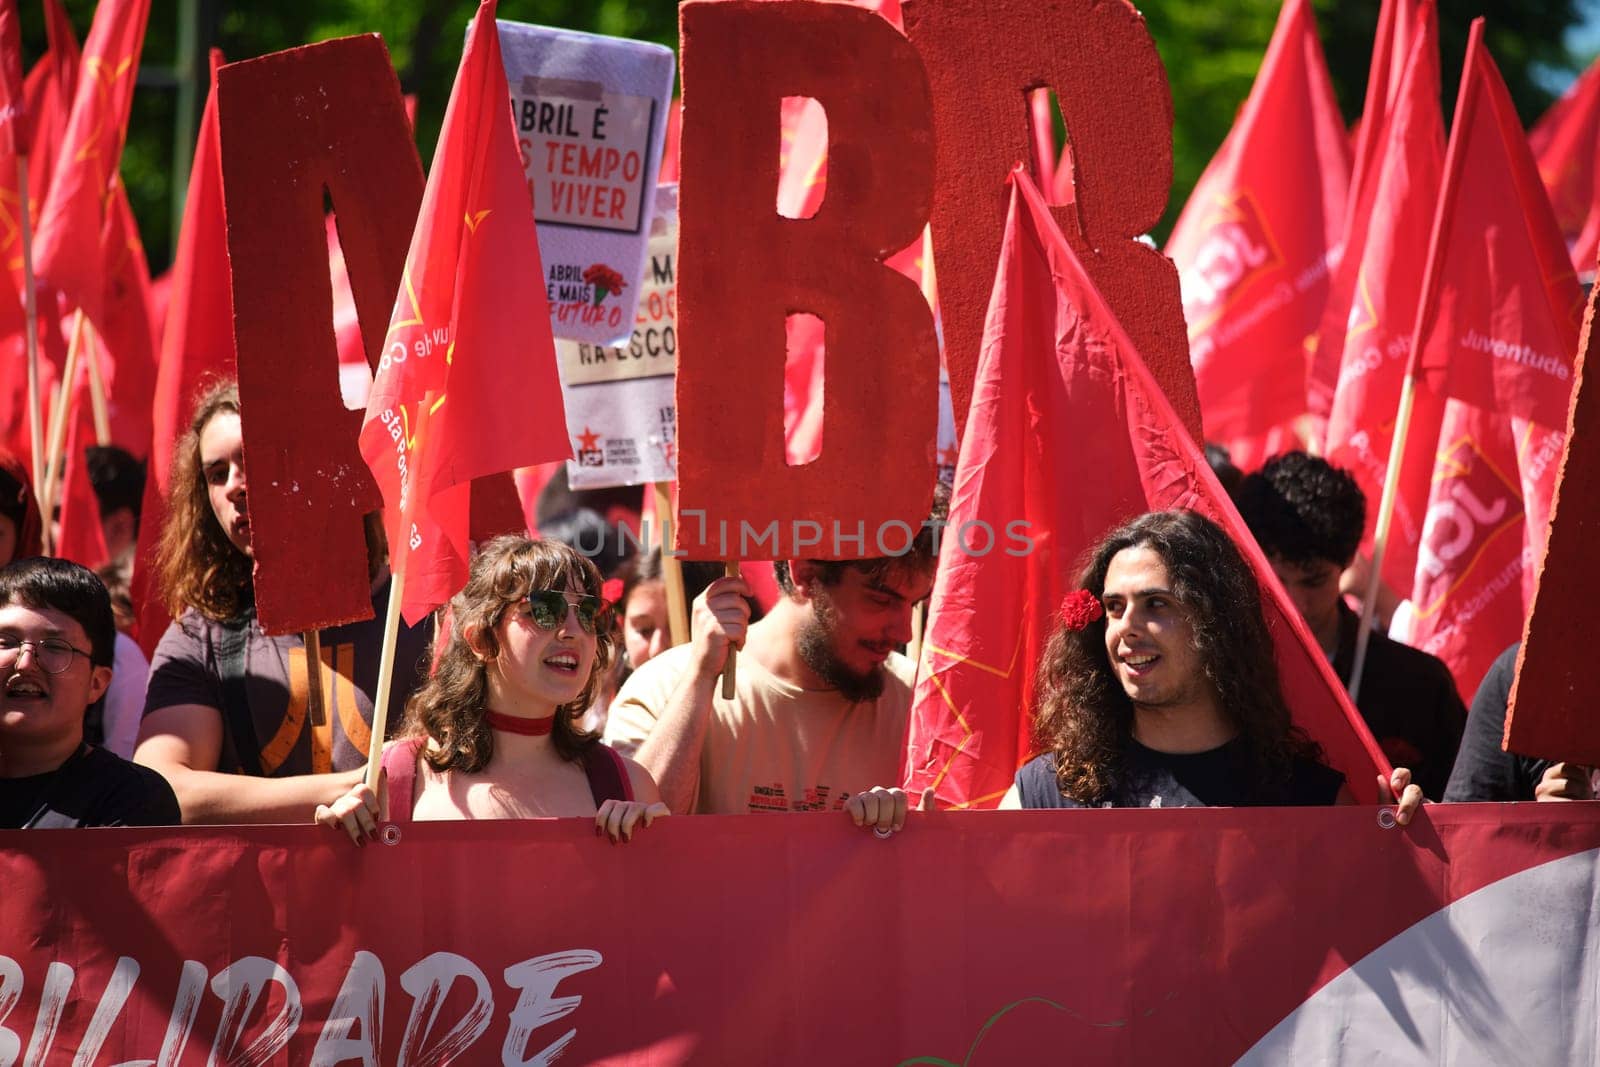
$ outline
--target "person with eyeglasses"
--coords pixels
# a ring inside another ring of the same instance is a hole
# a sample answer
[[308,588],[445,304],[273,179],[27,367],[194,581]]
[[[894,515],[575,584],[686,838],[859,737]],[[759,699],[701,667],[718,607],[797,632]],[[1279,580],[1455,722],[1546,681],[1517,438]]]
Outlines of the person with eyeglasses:
[[380,821],[592,817],[598,833],[620,842],[668,812],[649,773],[578,725],[615,650],[600,575],[592,563],[566,544],[505,535],[489,542],[473,558],[466,587],[451,600],[449,626],[432,676],[407,704],[399,739],[386,745],[383,756],[384,783],[376,794],[363,783],[315,813],[318,824],[345,831],[358,846],[376,835]]
[[0,829],[135,825],[175,825],[181,814],[172,787],[157,772],[131,763],[84,740],[84,713],[110,686],[116,632],[109,595],[94,573],[76,563],[37,556],[0,568],[0,750]]
[[[302,635],[265,635],[257,621],[252,582],[254,554],[238,392],[232,381],[218,381],[199,397],[190,427],[174,448],[169,503],[152,575],[173,616],[152,657],[135,760],[161,772],[174,785],[187,823],[306,822],[319,805],[333,802],[361,779],[367,757],[381,649],[387,582],[381,526],[367,517],[374,617],[321,630],[324,715],[319,723],[310,714],[308,662]],[[431,622],[400,629],[391,687],[398,707],[419,684]]]

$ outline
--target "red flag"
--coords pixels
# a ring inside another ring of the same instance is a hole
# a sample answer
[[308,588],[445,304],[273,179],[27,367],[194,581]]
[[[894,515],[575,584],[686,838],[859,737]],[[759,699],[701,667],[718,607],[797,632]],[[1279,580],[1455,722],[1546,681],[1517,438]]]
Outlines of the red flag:
[[31,141],[26,114],[19,20],[16,0],[0,0],[0,149],[13,158],[26,153]]
[[467,575],[471,480],[571,455],[537,242],[535,220],[508,109],[508,90],[494,18],[495,0],[483,0],[476,13],[449,103],[360,437],[362,453],[384,493],[386,522],[397,574],[407,575],[402,612],[412,625],[460,589]]
[[64,310],[81,307],[99,327],[104,286],[104,250],[129,112],[149,8],[149,0],[103,0],[97,9],[81,63],[71,115],[41,214],[35,244],[35,266],[42,292],[55,291],[61,295]]
[[152,429],[132,590],[139,621],[139,639],[148,656],[172,619],[150,581],[156,543],[165,524],[175,440],[184,432],[200,384],[207,374],[232,375],[235,363],[232,306],[221,173],[214,74],[222,59],[214,49],[211,56],[212,86],[201,119],[171,283],[151,413]]
[[[1536,160],[1541,179],[1549,195],[1558,225],[1568,243],[1576,240],[1596,208],[1596,154],[1600,147],[1600,61],[1589,67],[1577,81],[1546,112],[1528,133],[1529,146]],[[1586,263],[1574,260],[1578,270],[1594,271],[1593,259]]]
[[100,301],[101,315],[97,330],[96,355],[106,390],[112,443],[137,456],[145,455],[150,447],[156,368],[154,335],[151,312],[151,283],[148,265],[136,222],[120,177],[115,184],[104,236],[103,292]]
[[1307,407],[1316,417],[1325,418],[1330,409],[1344,347],[1348,314],[1356,299],[1357,277],[1362,262],[1382,168],[1382,154],[1389,140],[1389,118],[1417,37],[1424,37],[1437,49],[1437,16],[1433,0],[1382,0],[1371,62],[1363,112],[1355,132],[1355,156],[1345,217],[1339,232],[1338,253],[1330,271],[1327,299],[1319,321],[1307,383]]
[[97,501],[89,481],[85,450],[94,440],[92,424],[89,417],[89,395],[87,387],[87,373],[82,373],[74,387],[73,406],[65,449],[62,498],[59,507],[55,555],[92,568],[100,566],[108,557]]
[[[1426,250],[1444,166],[1444,132],[1441,112],[1438,51],[1430,1],[1425,32],[1417,34],[1387,125],[1387,142],[1380,147],[1373,213],[1356,275],[1354,298],[1346,313],[1343,348],[1324,450],[1330,461],[1351,471],[1369,500],[1365,545],[1369,551],[1390,453],[1396,412],[1410,350],[1426,262]],[[1423,514],[1415,507],[1424,497],[1431,470],[1420,466],[1421,492],[1401,492],[1390,529],[1384,561],[1384,577],[1395,590],[1410,590]],[[1425,404],[1411,418],[1421,440],[1436,440],[1440,412],[1436,404]]]
[[[1276,640],[1281,681],[1296,722],[1318,741],[1357,797],[1375,801],[1374,778],[1387,763],[1197,447],[1055,224],[1035,187],[1020,169],[1014,173],[1011,207],[956,476],[924,648],[924,673],[917,687],[908,742],[907,780],[912,791],[934,790],[945,806],[993,807],[1009,787],[1016,769],[1032,755],[1029,733],[1034,673],[1059,603],[1084,552],[1114,526],[1149,510],[1191,507],[1227,528],[1262,581],[1263,605]],[[982,525],[987,524],[995,543],[984,552]]]
[[25,86],[32,138],[29,170],[30,196],[36,222],[52,181],[61,144],[65,137],[81,64],[80,49],[71,22],[59,0],[43,0],[49,50],[29,73]]
[[1255,83],[1232,131],[1196,186],[1166,247],[1178,267],[1206,438],[1224,444],[1259,433],[1304,414],[1307,340],[1314,335],[1325,298],[1328,255],[1340,239],[1350,166],[1349,149],[1308,0],[1286,0]]
[[1418,388],[1446,401],[1437,447],[1424,436],[1407,449],[1435,459],[1412,592],[1412,643],[1446,661],[1463,692],[1472,693],[1495,656],[1520,636],[1535,577],[1529,562],[1542,557],[1557,466],[1564,440],[1582,300],[1552,211],[1508,92],[1482,41],[1482,18],[1473,23],[1429,253],[1428,276],[1416,324],[1412,370]]

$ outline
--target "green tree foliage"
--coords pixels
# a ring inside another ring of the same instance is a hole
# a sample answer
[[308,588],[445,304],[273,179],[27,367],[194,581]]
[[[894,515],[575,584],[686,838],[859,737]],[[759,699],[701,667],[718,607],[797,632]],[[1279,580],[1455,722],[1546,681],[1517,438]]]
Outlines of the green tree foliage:
[[[425,162],[431,154],[459,58],[462,34],[476,6],[475,0],[154,0],[122,169],[154,272],[160,273],[172,257],[172,212],[181,20],[189,19],[199,82],[195,106],[203,102],[206,87],[205,48],[219,46],[229,61],[248,58],[310,42],[362,32],[379,32],[387,43],[404,91],[419,97],[418,140]],[[1278,15],[1278,0],[1152,0],[1141,7],[1167,68],[1175,109],[1175,182],[1157,238],[1165,237],[1198,177],[1225,136],[1250,88]],[[1483,13],[1489,20],[1489,44],[1526,122],[1533,122],[1551,100],[1534,76],[1537,69],[1578,71],[1582,63],[1565,52],[1563,33],[1578,20],[1578,0],[1440,0],[1447,118],[1453,99],[1470,18]],[[677,6],[667,0],[500,0],[500,18],[676,44]],[[1347,120],[1354,121],[1361,109],[1378,0],[1314,0],[1335,87]],[[21,0],[25,58],[30,64],[46,47],[42,18],[34,0]],[[92,19],[95,0],[65,0],[81,40]]]

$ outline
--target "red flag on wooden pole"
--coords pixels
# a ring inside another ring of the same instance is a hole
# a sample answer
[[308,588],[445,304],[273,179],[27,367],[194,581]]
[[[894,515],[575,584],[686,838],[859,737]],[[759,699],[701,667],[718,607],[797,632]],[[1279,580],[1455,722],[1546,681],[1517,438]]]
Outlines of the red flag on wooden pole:
[[81,307],[93,321],[101,316],[105,257],[102,247],[110,214],[149,8],[149,0],[104,0],[97,9],[81,62],[72,111],[40,217],[35,246],[35,266],[44,292],[57,292],[64,311]]
[[[1226,528],[1261,580],[1263,606],[1276,639],[1281,682],[1296,722],[1323,746],[1329,763],[1345,774],[1353,794],[1376,801],[1375,777],[1388,767],[1370,734],[1183,424],[1054,222],[1030,178],[1015,171],[1011,207],[953,492],[924,647],[924,671],[915,696],[907,753],[908,789],[935,792],[942,807],[994,807],[1029,756],[1034,672],[1062,595],[1071,589],[1081,554],[1116,525],[1149,510],[1189,507]],[[963,542],[986,522],[997,545]]]
[[1339,254],[1330,271],[1326,302],[1314,340],[1314,352],[1307,380],[1307,402],[1312,415],[1325,417],[1329,410],[1343,352],[1348,313],[1356,296],[1357,276],[1362,262],[1388,135],[1389,116],[1417,36],[1437,41],[1437,19],[1433,0],[1383,0],[1371,59],[1363,112],[1357,129],[1354,160],[1345,215],[1338,240]]
[[478,8],[445,116],[396,304],[361,430],[361,451],[384,493],[386,522],[396,577],[404,575],[403,615],[413,624],[460,589],[467,574],[471,481],[478,478],[570,456],[533,212],[507,105],[509,96],[494,19],[495,0],[485,0]]
[[1405,436],[1407,463],[1430,463],[1432,474],[1412,591],[1411,643],[1445,660],[1463,693],[1472,693],[1494,657],[1519,637],[1533,589],[1532,561],[1542,556],[1558,459],[1563,445],[1582,300],[1551,208],[1505,85],[1483,43],[1482,18],[1473,22],[1413,343],[1411,372],[1415,392],[1439,398],[1445,407],[1438,436]]
[[[1388,140],[1380,149],[1374,209],[1356,275],[1357,283],[1346,315],[1344,341],[1324,451],[1330,461],[1351,471],[1371,502],[1380,498],[1391,447],[1395,415],[1406,370],[1426,263],[1426,252],[1443,171],[1445,151],[1437,41],[1433,32],[1418,33],[1387,124]],[[1423,480],[1421,492],[1400,493],[1384,559],[1384,579],[1402,595],[1410,589],[1423,518],[1420,508],[1430,470],[1417,470]],[[1435,406],[1412,416],[1421,440],[1436,440],[1439,411]],[[1369,508],[1365,544],[1369,552],[1378,508]]]
[[1349,168],[1349,149],[1308,0],[1286,0],[1255,84],[1231,133],[1199,181],[1165,249],[1178,266],[1205,435],[1218,443],[1256,437],[1306,412],[1305,382],[1308,339],[1314,336],[1325,299],[1328,255],[1337,243],[1344,218]]

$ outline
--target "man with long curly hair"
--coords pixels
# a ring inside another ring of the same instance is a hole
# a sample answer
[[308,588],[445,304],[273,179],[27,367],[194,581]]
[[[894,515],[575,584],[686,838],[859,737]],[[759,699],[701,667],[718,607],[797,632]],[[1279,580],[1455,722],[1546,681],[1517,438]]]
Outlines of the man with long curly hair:
[[[1276,456],[1242,481],[1236,499],[1240,513],[1342,682],[1348,686],[1353,670],[1360,618],[1344,601],[1340,577],[1356,557],[1367,514],[1365,495],[1350,473],[1306,452],[1294,451]],[[1461,741],[1467,713],[1448,668],[1438,658],[1376,632],[1371,633],[1356,705],[1390,762],[1410,766],[1426,796],[1441,800]]]
[[[1294,725],[1278,679],[1273,642],[1264,619],[1257,579],[1223,529],[1194,511],[1149,513],[1111,532],[1094,550],[1081,579],[1083,604],[1069,604],[1039,667],[1036,737],[1047,751],[1023,767],[1001,806],[1016,808],[1320,805],[1348,798],[1341,775],[1319,762],[1321,749]],[[1402,768],[1383,787],[1402,797],[1400,821],[1408,821],[1422,797]]]

